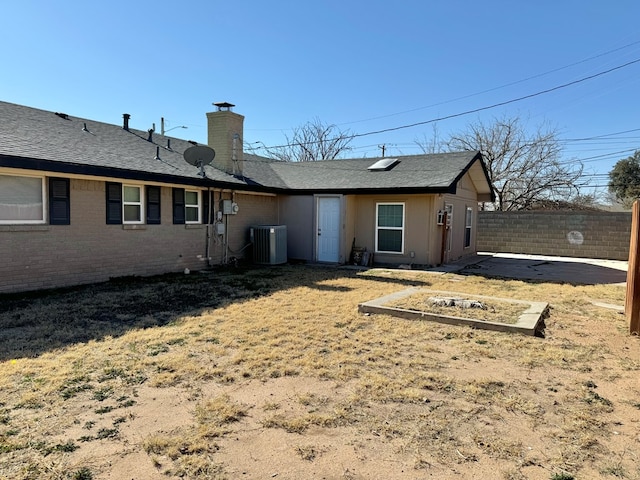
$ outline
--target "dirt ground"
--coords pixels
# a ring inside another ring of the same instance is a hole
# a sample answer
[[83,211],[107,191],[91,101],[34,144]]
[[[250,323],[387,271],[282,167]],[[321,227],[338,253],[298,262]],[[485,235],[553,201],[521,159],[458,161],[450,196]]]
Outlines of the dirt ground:
[[[592,286],[516,281],[450,274],[285,267],[281,269],[227,273],[108,284],[29,297],[3,296],[0,309],[0,479],[153,479],[157,478],[336,479],[555,479],[640,478],[640,340],[628,335],[626,321],[621,313],[592,303],[623,304],[624,286]],[[552,304],[544,339],[357,313],[357,304],[417,284],[454,292],[483,293],[529,300],[547,300]]]
[[[477,434],[473,422],[479,421],[499,431],[506,430],[505,436],[487,435],[496,445],[487,445],[488,450],[495,450],[494,455],[482,455],[482,447],[472,452],[454,448],[449,452],[437,452],[437,462],[426,461],[408,444],[402,433],[387,429],[392,422],[383,420],[401,414],[410,425],[412,416],[424,415],[424,406],[376,404],[368,415],[382,419],[380,431],[347,425],[335,427],[315,426],[301,433],[264,427],[264,422],[270,415],[264,406],[269,403],[277,404],[279,412],[294,416],[302,415],[309,409],[299,401],[300,394],[332,399],[349,397],[351,382],[339,382],[300,377],[286,377],[267,380],[252,380],[239,385],[223,386],[213,383],[202,386],[203,397],[214,397],[224,393],[249,408],[249,414],[233,426],[233,432],[217,442],[215,462],[225,466],[219,478],[342,479],[479,479],[500,478],[549,479],[558,470],[547,465],[553,450],[552,425],[542,429],[532,427],[530,416],[514,411],[504,416],[464,402],[459,410],[470,423],[456,428],[456,435],[471,438]],[[159,430],[167,432],[191,422],[196,402],[181,388],[158,389],[142,388],[138,405],[130,411],[135,417],[120,433],[121,447],[107,450],[102,443],[84,451],[84,459],[97,465],[108,465],[107,471],[95,478],[114,479],[157,479],[163,465],[150,462],[147,453],[129,450],[126,445],[140,445],[145,436]],[[640,443],[640,415],[636,408],[620,408],[600,434],[612,458],[600,471],[589,468],[587,459],[570,470],[579,472],[574,478],[640,478],[640,460],[637,456]],[[491,362],[492,377],[509,384],[522,378],[533,384],[547,385],[551,393],[558,386],[585,383],[598,376],[581,374],[557,375],[529,369],[516,369],[501,362]],[[635,377],[596,387],[600,395],[615,402],[633,404],[635,399],[627,396],[630,392],[640,393],[637,371]],[[462,377],[475,375],[468,365],[453,373]],[[545,407],[551,409],[559,403],[550,392]],[[575,449],[580,449],[580,433],[576,433]],[[609,371],[608,376],[616,377],[619,372]],[[596,336],[606,336],[606,332],[594,332]]]

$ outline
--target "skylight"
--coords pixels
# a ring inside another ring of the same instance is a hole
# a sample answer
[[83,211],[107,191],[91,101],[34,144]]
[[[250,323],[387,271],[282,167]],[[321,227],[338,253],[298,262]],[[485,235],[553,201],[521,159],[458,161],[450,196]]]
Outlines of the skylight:
[[386,171],[390,170],[398,164],[399,160],[396,158],[384,158],[379,160],[367,168],[370,171]]

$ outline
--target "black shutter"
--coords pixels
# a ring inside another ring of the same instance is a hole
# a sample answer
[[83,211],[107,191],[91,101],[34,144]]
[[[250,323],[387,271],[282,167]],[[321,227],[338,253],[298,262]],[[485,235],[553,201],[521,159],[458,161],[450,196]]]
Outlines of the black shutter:
[[203,223],[205,224],[209,224],[211,223],[210,200],[209,195],[210,197],[210,192],[208,191],[204,191],[202,192],[203,204]]
[[122,183],[108,182],[106,184],[106,224],[122,224]]
[[185,224],[185,190],[178,188],[173,188],[173,224]]
[[157,186],[146,186],[146,224],[161,224],[161,187]]
[[49,178],[49,223],[52,225],[70,225],[70,182],[68,178]]

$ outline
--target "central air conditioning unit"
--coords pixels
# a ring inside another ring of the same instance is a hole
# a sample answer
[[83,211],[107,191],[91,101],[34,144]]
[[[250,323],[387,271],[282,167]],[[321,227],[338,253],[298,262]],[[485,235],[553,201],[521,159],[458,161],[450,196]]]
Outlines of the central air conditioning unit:
[[273,265],[282,264],[287,262],[287,236],[286,225],[263,225],[251,227],[250,232],[251,241],[253,245],[253,255],[254,263],[265,265]]

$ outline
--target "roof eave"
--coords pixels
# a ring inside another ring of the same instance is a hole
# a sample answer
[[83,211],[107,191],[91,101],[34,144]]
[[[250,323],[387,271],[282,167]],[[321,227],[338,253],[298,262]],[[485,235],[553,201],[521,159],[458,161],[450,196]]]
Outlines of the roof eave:
[[[482,152],[478,151],[459,174],[451,185],[453,189],[453,193],[455,193],[456,186],[463,176],[467,174],[474,164],[478,160],[481,167],[489,189],[489,193],[491,200],[478,200],[481,201],[491,202],[495,201],[495,192],[489,176],[487,168],[481,153]],[[485,198],[486,193],[478,194]]]
[[285,188],[275,189],[278,193],[292,195],[318,195],[336,194],[347,195],[386,194],[442,194],[455,193],[455,184],[452,190],[451,186],[439,187],[409,187],[357,188],[319,188],[307,189]]
[[163,183],[209,187],[216,187],[228,189],[259,191],[269,191],[263,187],[244,183],[227,182],[205,178],[198,178],[148,172],[110,167],[83,165],[57,161],[12,156],[0,155],[0,167],[52,172],[57,173],[115,178],[120,179]]

